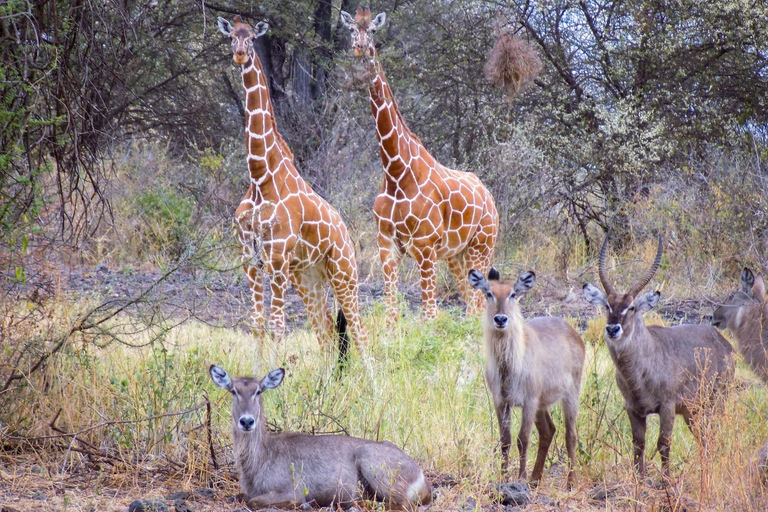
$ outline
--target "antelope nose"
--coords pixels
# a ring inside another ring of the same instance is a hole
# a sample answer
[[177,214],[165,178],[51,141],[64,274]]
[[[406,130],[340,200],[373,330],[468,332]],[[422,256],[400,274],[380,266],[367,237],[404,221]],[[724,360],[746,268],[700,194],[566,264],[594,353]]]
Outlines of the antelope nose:
[[251,416],[242,416],[239,420],[241,430],[245,431],[249,431],[253,429],[255,423],[255,419]]
[[495,324],[497,328],[503,328],[506,326],[508,319],[509,318],[505,315],[495,315],[493,319]]
[[621,326],[618,324],[609,324],[605,327],[607,335],[611,338],[616,338],[621,330]]

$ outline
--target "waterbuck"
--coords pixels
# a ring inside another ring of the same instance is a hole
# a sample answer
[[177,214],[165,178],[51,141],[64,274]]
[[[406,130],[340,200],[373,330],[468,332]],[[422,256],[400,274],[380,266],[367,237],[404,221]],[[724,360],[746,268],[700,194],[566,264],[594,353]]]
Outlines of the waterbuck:
[[638,295],[650,281],[660,264],[662,253],[662,240],[659,235],[656,258],[648,271],[625,295],[617,293],[606,275],[605,264],[608,236],[606,235],[599,257],[599,277],[605,293],[591,284],[585,284],[583,289],[586,299],[592,304],[605,307],[607,318],[605,337],[611,357],[615,365],[617,385],[623,396],[632,431],[635,467],[640,475],[645,473],[644,456],[647,415],[660,414],[660,428],[658,450],[661,456],[664,475],[669,475],[670,443],[676,414],[682,415],[692,432],[697,414],[724,390],[727,381],[733,373],[733,349],[729,342],[710,325],[646,326],[642,314],[657,305],[661,294],[657,291]]
[[562,318],[542,317],[524,321],[519,304],[519,297],[534,286],[535,274],[529,271],[520,275],[517,282],[501,281],[498,271],[491,268],[487,280],[478,270],[471,270],[468,275],[471,286],[483,292],[487,298],[484,319],[486,358],[486,381],[491,392],[499,425],[503,472],[507,474],[511,441],[511,407],[522,407],[522,417],[517,442],[520,457],[519,478],[526,479],[527,450],[532,425],[535,423],[539,436],[539,447],[531,479],[535,483],[541,479],[546,457],[556,429],[549,410],[554,403],[562,401],[566,434],[566,445],[569,458],[568,487],[572,486],[577,438],[576,425],[585,347],[580,335]]
[[716,327],[722,329],[727,328],[732,331],[738,341],[738,349],[754,373],[768,385],[768,356],[766,352],[768,348],[768,303],[764,281],[762,276],[755,277],[750,269],[744,268],[740,276],[742,290],[733,292],[724,303],[713,312],[712,324]]
[[267,434],[261,394],[265,391],[277,387],[282,381],[285,373],[283,369],[272,370],[261,380],[254,378],[231,378],[226,371],[213,364],[209,370],[213,383],[233,394],[232,423],[235,455],[242,488],[250,508],[257,509],[271,507],[291,508],[312,506],[349,508],[365,500],[381,501],[391,508],[401,510],[414,510],[431,502],[432,495],[431,486],[416,462],[390,442],[377,442],[346,436],[317,436],[300,433]]

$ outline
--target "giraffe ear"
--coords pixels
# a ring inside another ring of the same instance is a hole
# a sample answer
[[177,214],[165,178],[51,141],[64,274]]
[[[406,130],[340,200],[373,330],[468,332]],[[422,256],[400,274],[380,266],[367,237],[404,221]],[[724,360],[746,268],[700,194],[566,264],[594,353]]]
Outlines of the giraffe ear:
[[354,19],[349,13],[343,10],[342,10],[340,14],[340,19],[343,25],[350,29],[354,28],[355,24]]
[[378,30],[385,24],[386,20],[386,14],[383,12],[377,15],[372,22],[369,30],[371,33],[375,33]]
[[253,38],[254,40],[264,35],[267,31],[269,27],[268,23],[266,21],[262,21],[258,23],[257,23],[254,29],[256,33],[254,37]]
[[222,17],[218,17],[217,22],[218,30],[225,36],[229,37],[233,29],[233,28],[229,21]]

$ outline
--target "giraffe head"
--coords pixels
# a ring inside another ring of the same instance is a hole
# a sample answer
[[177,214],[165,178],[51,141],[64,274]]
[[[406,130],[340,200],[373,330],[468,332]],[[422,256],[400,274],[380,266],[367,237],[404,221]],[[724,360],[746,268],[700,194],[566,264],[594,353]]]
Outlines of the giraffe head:
[[248,23],[242,21],[239,15],[234,17],[234,26],[227,20],[221,17],[218,18],[218,28],[221,33],[230,38],[233,52],[233,60],[238,65],[244,65],[248,60],[254,51],[253,43],[255,39],[265,34],[268,28],[268,23],[264,21],[257,23],[255,28],[251,27]]
[[341,22],[350,30],[351,38],[351,44],[354,55],[360,57],[367,54],[371,58],[375,56],[375,48],[373,40],[374,33],[384,25],[386,20],[386,14],[382,12],[373,19],[370,9],[359,7],[354,17],[345,11],[341,10]]

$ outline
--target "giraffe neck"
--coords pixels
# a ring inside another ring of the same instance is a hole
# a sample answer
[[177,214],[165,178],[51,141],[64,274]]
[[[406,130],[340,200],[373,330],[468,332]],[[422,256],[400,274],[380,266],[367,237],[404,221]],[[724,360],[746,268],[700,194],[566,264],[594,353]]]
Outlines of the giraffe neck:
[[293,155],[277,129],[273,107],[270,97],[268,83],[259,58],[254,51],[246,62],[241,66],[242,78],[245,96],[246,145],[248,153],[247,159],[252,183],[258,187],[264,197],[268,199],[274,199],[275,177],[276,173],[289,171],[288,166],[279,164],[285,159],[293,161]]
[[[410,165],[411,157],[425,156],[429,155],[419,139],[410,130],[406,124],[398,108],[397,104],[382,67],[374,51],[372,61],[374,77],[369,88],[369,95],[372,112],[376,122],[376,130],[379,143],[381,156],[386,176],[401,182],[405,174],[411,174],[418,183],[417,169]],[[411,155],[414,149],[416,154]]]

